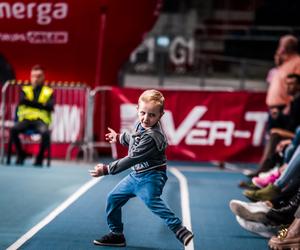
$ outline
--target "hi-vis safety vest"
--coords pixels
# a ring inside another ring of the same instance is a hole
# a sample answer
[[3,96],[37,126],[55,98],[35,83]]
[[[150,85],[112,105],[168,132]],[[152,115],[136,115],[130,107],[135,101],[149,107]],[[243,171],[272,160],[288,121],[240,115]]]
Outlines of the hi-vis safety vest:
[[[21,104],[23,105],[19,105],[17,114],[18,118],[18,121],[29,120],[35,120],[39,119],[41,120],[48,125],[51,123],[51,112],[46,110],[36,108],[25,105]],[[40,94],[38,98],[38,103],[45,104],[46,104],[49,99],[53,93],[53,89],[49,87],[45,86],[43,86],[41,90]],[[26,100],[33,101],[34,99],[34,95],[33,86],[29,85],[23,87],[22,90],[24,92]]]

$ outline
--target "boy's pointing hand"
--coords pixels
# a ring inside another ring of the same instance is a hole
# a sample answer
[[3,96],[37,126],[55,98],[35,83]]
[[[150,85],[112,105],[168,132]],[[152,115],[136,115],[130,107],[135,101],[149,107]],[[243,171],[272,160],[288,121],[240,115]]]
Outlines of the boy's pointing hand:
[[108,142],[109,140],[109,143],[116,143],[117,141],[117,137],[118,135],[115,130],[112,129],[108,127],[109,133],[106,134],[105,137]]

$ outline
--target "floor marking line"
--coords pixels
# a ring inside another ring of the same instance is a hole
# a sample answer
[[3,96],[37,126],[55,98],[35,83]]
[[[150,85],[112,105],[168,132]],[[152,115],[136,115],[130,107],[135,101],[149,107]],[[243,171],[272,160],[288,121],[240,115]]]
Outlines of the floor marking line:
[[[179,181],[180,188],[181,198],[182,218],[184,226],[185,226],[189,229],[192,230],[191,218],[190,207],[189,193],[187,180],[185,176],[177,169],[173,167],[170,167],[169,169],[170,171]],[[194,250],[194,243],[193,239],[192,239],[188,246],[185,247],[185,250]]]
[[73,203],[81,196],[101,180],[104,177],[99,177],[101,178],[94,178],[86,183],[82,186],[74,193],[61,204],[51,212],[43,219],[23,235],[14,243],[7,248],[7,250],[15,250],[19,248],[43,228],[53,220],[61,213]]

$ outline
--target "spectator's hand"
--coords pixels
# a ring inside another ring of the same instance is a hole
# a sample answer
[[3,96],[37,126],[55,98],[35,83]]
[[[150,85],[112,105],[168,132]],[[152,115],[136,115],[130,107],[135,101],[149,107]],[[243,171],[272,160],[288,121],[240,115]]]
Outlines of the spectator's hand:
[[116,143],[117,141],[117,137],[118,135],[115,130],[112,129],[108,127],[109,133],[106,134],[105,137],[106,140],[110,142],[108,143]]
[[289,115],[290,111],[290,105],[287,105],[283,110],[283,112],[282,113],[286,115]]
[[271,108],[270,110],[270,114],[273,119],[274,119],[278,118],[279,114],[279,112],[278,108]]
[[99,177],[104,175],[106,174],[108,173],[106,173],[104,168],[106,168],[108,167],[104,164],[100,163],[98,164],[93,168],[95,169],[89,170],[90,175],[93,177]]
[[287,140],[283,140],[278,143],[276,147],[276,151],[277,153],[282,152],[283,152],[284,148],[291,143],[291,140],[289,139],[285,139]]

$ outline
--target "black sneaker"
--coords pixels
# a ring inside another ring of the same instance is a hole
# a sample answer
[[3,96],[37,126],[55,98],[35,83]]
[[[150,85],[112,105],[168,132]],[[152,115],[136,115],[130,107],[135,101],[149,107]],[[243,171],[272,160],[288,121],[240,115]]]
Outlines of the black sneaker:
[[43,161],[36,160],[33,165],[33,166],[38,167],[43,167]]
[[37,167],[42,167],[43,165],[43,156],[42,156],[39,154],[36,158],[36,159],[33,165]]
[[22,153],[21,154],[17,156],[16,165],[24,165],[24,162],[27,156],[28,155],[24,152]]
[[105,246],[113,246],[124,247],[126,246],[126,242],[125,238],[123,234],[115,234],[111,232],[110,233],[105,235],[100,239],[95,240],[92,242],[96,245]]
[[187,246],[194,236],[192,232],[190,231],[185,227],[182,227],[178,229],[176,233],[176,237],[185,245],[183,246]]

